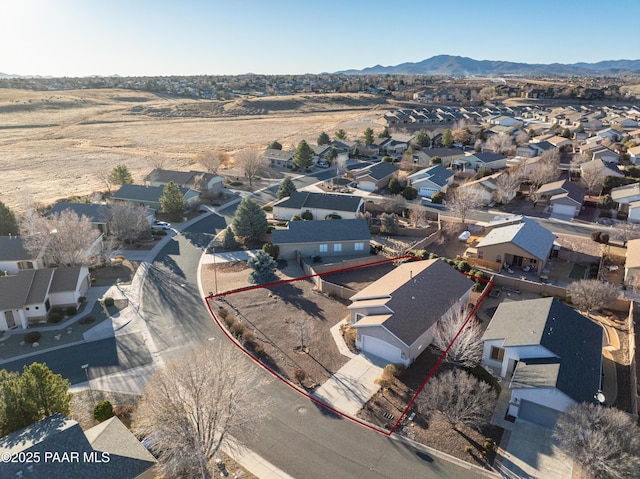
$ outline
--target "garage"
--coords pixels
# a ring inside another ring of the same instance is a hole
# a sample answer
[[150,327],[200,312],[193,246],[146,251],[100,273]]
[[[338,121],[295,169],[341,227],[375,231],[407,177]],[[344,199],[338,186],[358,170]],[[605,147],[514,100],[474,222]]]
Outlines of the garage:
[[522,400],[518,412],[518,418],[550,428],[555,426],[559,412],[553,409],[531,402],[526,400]]
[[552,215],[559,216],[569,216],[574,217],[576,214],[576,207],[572,205],[568,205],[564,204],[554,203],[552,206]]
[[419,190],[419,196],[427,198],[431,198],[433,194],[439,191],[438,189],[434,188],[429,188],[421,187]]
[[376,190],[377,186],[374,182],[370,181],[362,180],[361,182],[359,179],[358,184],[358,188],[362,190],[372,192]]
[[384,359],[394,364],[406,362],[402,358],[400,349],[384,341],[374,337],[363,335],[362,338],[362,350],[369,353]]

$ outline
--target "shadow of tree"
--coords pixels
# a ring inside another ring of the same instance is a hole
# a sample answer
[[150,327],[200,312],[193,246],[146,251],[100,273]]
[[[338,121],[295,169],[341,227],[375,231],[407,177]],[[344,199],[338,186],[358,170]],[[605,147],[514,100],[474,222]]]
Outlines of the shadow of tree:
[[295,286],[291,283],[289,283],[267,287],[267,289],[277,296],[283,301],[291,305],[295,308],[302,311],[306,314],[325,321],[327,321],[323,314],[323,309],[315,302],[304,297],[304,293],[302,289]]

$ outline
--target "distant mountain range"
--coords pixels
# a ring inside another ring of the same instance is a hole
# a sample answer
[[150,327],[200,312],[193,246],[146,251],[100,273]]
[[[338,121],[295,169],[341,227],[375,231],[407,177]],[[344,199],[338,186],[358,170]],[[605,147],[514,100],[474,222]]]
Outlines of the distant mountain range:
[[529,76],[581,76],[614,75],[634,73],[640,74],[640,60],[610,60],[593,63],[586,63],[562,64],[558,63],[548,64],[532,64],[502,61],[476,60],[465,57],[446,55],[440,55],[418,62],[408,62],[393,66],[384,66],[378,65],[360,70],[353,69],[337,72],[343,74],[382,75],[386,74],[407,75],[465,76],[502,76],[506,75]]

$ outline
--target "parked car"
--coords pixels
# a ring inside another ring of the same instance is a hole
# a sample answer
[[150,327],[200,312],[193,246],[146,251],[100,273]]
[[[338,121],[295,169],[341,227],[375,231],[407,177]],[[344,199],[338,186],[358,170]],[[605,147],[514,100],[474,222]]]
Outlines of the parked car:
[[171,229],[171,224],[166,222],[160,221],[153,221],[155,222],[151,225],[151,229],[160,230],[167,230]]

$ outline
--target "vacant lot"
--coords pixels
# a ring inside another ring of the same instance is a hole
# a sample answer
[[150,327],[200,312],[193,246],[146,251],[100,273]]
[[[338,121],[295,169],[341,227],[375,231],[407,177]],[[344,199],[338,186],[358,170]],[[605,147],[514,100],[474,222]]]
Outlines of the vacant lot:
[[381,131],[382,126],[377,123],[384,112],[393,107],[384,100],[369,96],[344,94],[328,95],[297,95],[259,99],[246,99],[223,102],[166,98],[149,93],[124,90],[87,90],[48,92],[0,89],[0,169],[3,173],[3,185],[0,200],[13,207],[23,206],[27,195],[40,202],[50,203],[58,198],[107,189],[103,178],[116,164],[125,163],[132,172],[135,181],[141,182],[151,168],[147,158],[156,153],[166,158],[165,167],[186,170],[195,166],[195,156],[203,150],[222,149],[232,152],[245,147],[265,148],[268,143],[277,139],[286,147],[294,146],[303,138],[314,144],[318,135],[323,130],[331,134],[339,128],[345,129],[351,139],[359,137],[367,126]]

